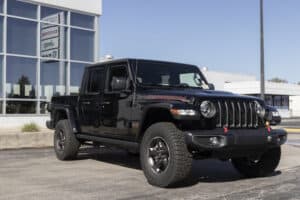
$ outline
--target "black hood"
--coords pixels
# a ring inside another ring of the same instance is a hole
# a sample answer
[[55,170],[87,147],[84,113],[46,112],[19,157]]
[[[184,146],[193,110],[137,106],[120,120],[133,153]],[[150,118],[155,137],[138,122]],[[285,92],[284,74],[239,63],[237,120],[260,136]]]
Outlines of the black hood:
[[203,99],[207,98],[208,99],[213,99],[218,98],[216,99],[222,98],[235,99],[254,100],[261,102],[262,100],[258,98],[250,96],[235,94],[230,92],[211,90],[196,89],[184,88],[185,89],[179,88],[174,89],[166,88],[162,89],[156,88],[150,88],[146,89],[141,90],[143,91],[143,95],[168,95],[173,96],[190,97],[194,97]]

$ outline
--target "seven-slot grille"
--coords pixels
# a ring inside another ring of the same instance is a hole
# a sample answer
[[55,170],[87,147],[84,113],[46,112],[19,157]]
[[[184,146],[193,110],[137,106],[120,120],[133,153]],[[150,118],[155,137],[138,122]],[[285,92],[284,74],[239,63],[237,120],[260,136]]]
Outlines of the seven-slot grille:
[[257,115],[255,107],[256,103],[254,101],[240,100],[218,100],[214,102],[216,107],[216,117],[215,115],[216,123],[216,127],[242,128],[255,128],[259,127],[260,122],[261,118]]

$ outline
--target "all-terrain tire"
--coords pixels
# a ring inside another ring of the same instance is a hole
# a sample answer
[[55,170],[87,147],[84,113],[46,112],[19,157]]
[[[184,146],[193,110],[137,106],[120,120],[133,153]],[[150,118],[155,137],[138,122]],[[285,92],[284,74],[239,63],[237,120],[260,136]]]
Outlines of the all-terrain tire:
[[260,159],[255,162],[250,160],[249,158],[233,158],[232,161],[233,166],[243,175],[248,178],[261,177],[267,176],[273,173],[277,167],[280,161],[281,155],[281,148],[279,147],[275,147],[277,148],[272,148],[266,151],[260,158]]
[[[189,175],[191,170],[192,164],[192,156],[189,152],[185,140],[184,135],[174,124],[166,122],[162,122],[160,123],[156,123],[150,126],[146,131],[141,143],[140,150],[140,159],[142,168],[145,175],[149,183],[155,186],[164,187],[169,187],[174,185],[186,179]],[[155,172],[149,160],[149,149],[151,142],[156,138],[161,138],[162,141],[164,141],[169,150],[169,161],[166,169],[160,173]]]
[[72,160],[76,159],[80,145],[80,143],[77,139],[72,131],[71,127],[68,120],[61,120],[57,123],[54,135],[54,148],[56,155],[56,157],[60,160]]

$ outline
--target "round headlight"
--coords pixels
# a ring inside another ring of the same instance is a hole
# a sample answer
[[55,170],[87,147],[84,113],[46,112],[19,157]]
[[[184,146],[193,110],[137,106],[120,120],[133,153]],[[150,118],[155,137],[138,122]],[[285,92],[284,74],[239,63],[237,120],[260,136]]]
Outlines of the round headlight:
[[265,117],[265,110],[261,105],[259,102],[255,101],[255,110],[257,114],[258,115],[262,118]]
[[216,112],[216,108],[214,104],[212,102],[208,101],[203,101],[200,106],[200,110],[202,115],[206,118],[211,118],[215,116]]

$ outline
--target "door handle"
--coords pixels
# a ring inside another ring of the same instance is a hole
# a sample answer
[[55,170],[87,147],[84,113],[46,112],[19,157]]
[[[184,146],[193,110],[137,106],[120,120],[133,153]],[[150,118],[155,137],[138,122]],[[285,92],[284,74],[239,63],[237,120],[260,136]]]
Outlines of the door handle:
[[106,105],[110,105],[112,103],[107,101],[106,101],[104,102],[103,102],[99,105],[103,105],[101,106]]
[[84,102],[81,103],[85,105],[90,105],[92,103],[88,101]]

